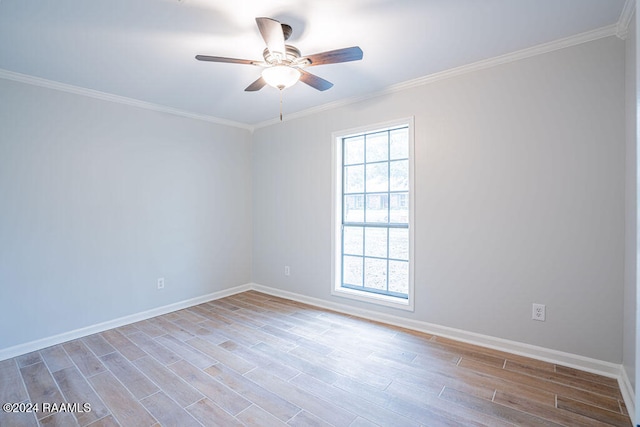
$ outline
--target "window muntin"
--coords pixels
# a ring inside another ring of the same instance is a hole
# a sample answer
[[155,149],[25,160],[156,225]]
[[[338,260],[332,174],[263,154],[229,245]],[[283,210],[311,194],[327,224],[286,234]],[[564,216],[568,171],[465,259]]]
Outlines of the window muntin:
[[345,136],[337,136],[335,148],[338,152],[336,164],[338,181],[333,190],[339,193],[338,202],[340,206],[337,220],[339,227],[336,234],[334,279],[336,292],[353,291],[357,294],[386,298],[393,302],[412,306],[411,256],[410,207],[410,168],[412,148],[412,130],[409,124],[405,123],[380,130],[361,132]]

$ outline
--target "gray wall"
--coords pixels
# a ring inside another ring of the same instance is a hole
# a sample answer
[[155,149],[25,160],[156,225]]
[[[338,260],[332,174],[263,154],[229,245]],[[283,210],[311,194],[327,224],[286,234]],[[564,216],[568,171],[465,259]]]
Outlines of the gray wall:
[[635,373],[636,319],[637,253],[637,160],[636,104],[637,100],[636,89],[636,26],[634,17],[631,21],[628,36],[626,40],[625,61],[625,81],[626,141],[625,210],[625,266],[623,352],[623,364],[630,382],[635,386]]
[[[619,363],[624,360],[629,373],[633,327],[623,316],[636,308],[623,302],[635,274],[625,262],[625,223],[629,232],[633,201],[625,205],[625,185],[633,174],[624,158],[633,147],[625,143],[625,42],[612,37],[402,91],[256,130],[253,137],[245,130],[184,118],[0,79],[0,349],[252,282],[336,302]],[[415,116],[416,152],[416,309],[413,314],[330,296],[331,132],[410,116]],[[547,322],[530,321],[532,301],[547,304]],[[156,278],[166,278],[166,290],[156,291]],[[283,265],[291,265],[291,276],[284,277]]]
[[[624,75],[625,43],[619,39],[611,37],[410,89],[255,130],[253,141],[253,282],[317,298],[577,354],[616,363],[622,362],[625,225],[625,118]],[[415,224],[416,308],[413,314],[330,296],[331,234],[331,132],[415,115],[416,215]],[[531,321],[531,302],[547,304],[547,322]],[[282,266],[291,265],[291,276],[285,278]]]
[[[245,130],[161,113],[0,79],[0,349],[5,348],[207,294],[251,281],[251,134]],[[165,277],[165,291],[156,291],[157,277]]]

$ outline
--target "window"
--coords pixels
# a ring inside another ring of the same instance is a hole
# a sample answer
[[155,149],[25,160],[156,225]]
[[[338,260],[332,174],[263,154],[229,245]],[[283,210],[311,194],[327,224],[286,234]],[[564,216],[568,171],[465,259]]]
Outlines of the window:
[[333,262],[332,266],[333,282],[332,294],[413,310],[412,226],[413,120],[406,120],[350,131],[333,134],[334,171],[333,178]]

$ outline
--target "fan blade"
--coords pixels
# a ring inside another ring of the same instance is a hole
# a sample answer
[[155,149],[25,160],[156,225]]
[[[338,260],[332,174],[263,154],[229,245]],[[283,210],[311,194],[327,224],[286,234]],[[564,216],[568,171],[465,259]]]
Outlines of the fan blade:
[[251,65],[259,65],[260,63],[259,61],[231,58],[214,56],[200,55],[196,55],[196,59],[200,61],[205,61],[225,63],[231,63]]
[[266,85],[266,81],[261,77],[260,77],[246,88],[245,91],[257,91],[261,89]]
[[360,60],[363,58],[363,51],[357,46],[334,50],[320,53],[308,56],[305,58],[310,62],[309,66],[338,63]]
[[266,44],[269,51],[272,55],[279,54],[281,58],[285,58],[286,49],[283,30],[280,22],[270,18],[260,17],[255,19],[259,29],[259,30]]
[[320,91],[324,91],[331,88],[334,84],[302,69],[298,69],[301,74],[300,80],[306,84]]

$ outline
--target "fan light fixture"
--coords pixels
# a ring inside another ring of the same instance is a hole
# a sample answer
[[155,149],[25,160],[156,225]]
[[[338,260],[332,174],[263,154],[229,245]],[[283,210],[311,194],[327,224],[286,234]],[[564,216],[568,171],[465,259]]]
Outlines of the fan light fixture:
[[300,79],[301,73],[299,70],[285,65],[276,65],[264,69],[262,72],[262,77],[268,85],[281,90],[289,87],[295,84]]
[[256,22],[259,31],[266,45],[263,54],[264,61],[204,55],[196,55],[196,59],[200,61],[250,65],[264,67],[260,77],[248,86],[244,91],[253,92],[260,90],[267,85],[279,89],[280,95],[280,117],[282,121],[282,98],[284,89],[294,85],[299,80],[317,90],[322,91],[330,89],[334,84],[302,69],[305,67],[361,60],[363,56],[362,50],[357,46],[323,52],[303,57],[296,47],[285,43],[292,34],[292,28],[288,25],[267,17],[256,17]]

